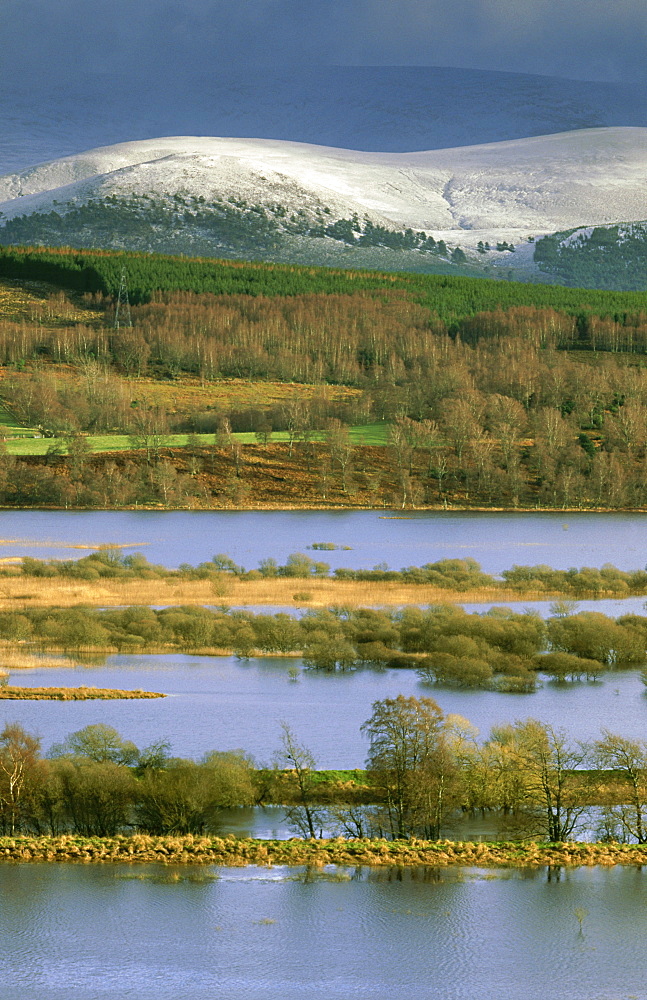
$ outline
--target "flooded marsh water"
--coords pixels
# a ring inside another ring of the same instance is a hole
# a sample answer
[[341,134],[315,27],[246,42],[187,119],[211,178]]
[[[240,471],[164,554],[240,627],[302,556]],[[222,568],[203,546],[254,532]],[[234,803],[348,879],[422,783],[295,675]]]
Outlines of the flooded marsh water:
[[[527,869],[389,869],[213,868],[203,871],[152,865],[0,864],[0,994],[11,1000],[323,1000],[644,1000],[646,992],[647,875],[635,868]],[[333,675],[303,671],[292,681],[288,672],[299,660],[267,657],[252,660],[172,654],[161,656],[110,656],[99,666],[14,672],[13,683],[145,688],[169,695],[156,701],[66,702],[1,702],[0,725],[16,720],[42,737],[44,748],[92,722],[109,723],[140,746],[168,738],[176,755],[196,757],[211,749],[243,748],[261,764],[270,762],[284,719],[313,753],[319,767],[361,768],[368,749],[358,727],[370,716],[372,701],[401,694],[434,697],[445,713],[460,713],[478,726],[484,739],[493,725],[531,716],[567,730],[574,740],[597,737],[602,727],[641,740],[647,733],[647,698],[637,670],[607,673],[600,684],[545,684],[533,695],[513,695],[426,687],[410,670],[365,670]],[[22,512],[0,512],[0,555],[71,558],[88,552],[72,546],[127,542],[153,562],[194,564],[222,551],[250,569],[269,555],[280,561],[318,541],[352,548],[316,554],[333,566],[369,567],[386,561],[393,569],[453,557],[473,557],[491,574],[518,564],[546,563],[557,568],[612,563],[627,571],[647,563],[646,515],[434,512],[314,512]],[[240,810],[222,818],[234,833],[287,837],[282,809]],[[636,601],[594,604],[608,615],[639,610]],[[477,836],[491,833],[486,820]]]
[[300,741],[310,748],[321,768],[354,768],[363,766],[368,746],[358,728],[370,715],[373,701],[399,695],[434,698],[446,714],[457,713],[470,720],[486,738],[492,726],[531,716],[566,730],[576,740],[596,739],[603,727],[631,738],[643,738],[647,730],[647,691],[638,671],[607,672],[599,683],[559,684],[548,680],[532,694],[509,694],[480,690],[455,690],[422,683],[412,669],[360,670],[333,674],[300,669],[297,681],[290,678],[289,669],[300,668],[300,659],[265,657],[242,661],[232,657],[213,657],[176,654],[107,656],[105,666],[13,671],[10,682],[36,686],[86,685],[130,690],[140,688],[167,693],[167,698],[142,701],[0,701],[0,721],[19,721],[27,730],[40,734],[46,747],[90,723],[105,722],[142,747],[162,738],[169,740],[176,755],[198,757],[209,750],[245,749],[260,763],[268,763],[279,742],[281,721],[287,721]]
[[282,1000],[370,998],[374,1000],[494,1000],[611,1000],[644,996],[647,877],[643,871],[622,868],[565,870],[399,869],[328,869],[310,873],[298,868],[210,869],[202,880],[192,870],[132,865],[15,864],[0,866],[1,977],[10,1000],[101,1000],[118,997],[145,1000]]
[[274,557],[281,563],[294,551],[305,551],[310,544],[325,542],[351,549],[317,553],[317,557],[336,567],[367,568],[384,562],[394,569],[449,558],[475,558],[487,573],[498,573],[514,564],[546,564],[559,569],[610,562],[625,570],[641,568],[647,563],[647,513],[411,511],[337,510],[245,511],[0,511],[0,556],[67,557],[86,554],[74,545],[123,544],[142,551],[150,561],[174,567],[183,562],[197,563],[222,552],[250,570],[263,558]]

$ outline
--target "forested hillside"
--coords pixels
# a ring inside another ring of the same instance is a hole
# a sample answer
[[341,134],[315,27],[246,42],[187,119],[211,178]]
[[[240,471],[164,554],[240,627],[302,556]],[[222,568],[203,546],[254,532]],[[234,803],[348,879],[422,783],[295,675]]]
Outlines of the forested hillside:
[[346,218],[332,218],[328,207],[309,214],[304,211],[290,211],[280,204],[253,204],[241,199],[206,199],[177,193],[168,199],[134,194],[126,198],[113,196],[57,210],[37,212],[3,221],[0,211],[0,245],[64,246],[85,249],[100,246],[107,249],[265,261],[350,268],[386,269],[439,274],[484,276],[490,269],[489,262],[473,255],[470,263],[455,239],[450,246],[443,240],[409,228],[390,228],[354,214]]
[[[1,388],[9,453],[0,493],[1,503],[217,505],[316,504],[639,507],[647,505],[647,384],[644,371],[647,330],[647,295],[455,278],[287,267],[103,252],[41,251],[21,248],[0,252],[0,276],[5,278],[0,328]],[[11,439],[21,427],[53,439],[39,455]],[[132,303],[116,323],[115,294],[123,273]],[[91,453],[134,447],[113,457]],[[127,435],[101,444],[94,435]]]
[[564,288],[553,285],[540,285],[463,277],[368,271],[337,270],[332,268],[259,263],[143,253],[22,246],[0,247],[0,278],[43,281],[77,291],[116,295],[122,271],[126,268],[131,303],[146,302],[154,292],[189,291],[196,293],[262,295],[270,296],[390,290],[398,287],[444,319],[466,316],[481,311],[525,305],[565,310],[572,314],[589,313],[600,316],[616,316],[625,312],[635,313],[647,309],[647,292],[618,292]]
[[535,248],[534,259],[541,269],[566,284],[601,289],[645,289],[647,285],[647,223],[635,223],[623,225],[591,227],[556,233],[538,241]]

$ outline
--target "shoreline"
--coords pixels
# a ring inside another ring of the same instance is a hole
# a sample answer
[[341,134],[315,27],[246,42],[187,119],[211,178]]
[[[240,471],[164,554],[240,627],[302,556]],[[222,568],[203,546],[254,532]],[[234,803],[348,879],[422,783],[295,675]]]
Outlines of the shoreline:
[[[204,506],[190,505],[165,506],[161,503],[118,505],[107,507],[99,506],[27,505],[0,505],[0,512],[37,511],[86,512],[90,513],[182,511],[197,513],[222,512],[260,512],[270,510],[275,512],[312,511],[324,513],[333,510],[337,511],[382,513],[380,519],[405,520],[417,513],[431,512],[442,513],[475,513],[590,514],[647,514],[647,507],[609,507],[589,506],[557,507],[520,505],[514,506],[489,506],[464,504],[452,502],[410,506],[399,508],[330,502],[325,504],[293,503],[269,503],[229,504]],[[104,455],[122,454],[115,451]]]
[[0,836],[0,862],[144,863],[218,865],[235,867],[287,865],[323,867],[327,865],[465,867],[542,867],[643,866],[647,864],[647,844],[568,842],[552,844],[537,842],[487,842],[352,840],[256,840],[249,838],[194,836],[160,836],[136,835],[99,838],[64,835],[56,837]]

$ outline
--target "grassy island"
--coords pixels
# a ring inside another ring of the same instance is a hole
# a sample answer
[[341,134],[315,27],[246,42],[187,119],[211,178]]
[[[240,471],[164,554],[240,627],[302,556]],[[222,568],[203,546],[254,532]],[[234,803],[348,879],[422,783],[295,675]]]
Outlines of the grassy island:
[[473,558],[449,558],[418,566],[391,568],[384,564],[368,568],[334,567],[319,558],[319,553],[343,548],[330,542],[316,542],[306,547],[316,553],[314,558],[304,552],[292,552],[282,566],[272,557],[262,559],[257,568],[248,569],[235,563],[226,553],[219,553],[195,566],[184,562],[177,569],[150,563],[142,553],[125,554],[121,545],[77,544],[75,548],[95,548],[91,554],[78,559],[40,559],[10,555],[0,560],[0,609],[77,606],[107,608],[117,605],[216,605],[224,607],[267,604],[297,607],[384,606],[564,599],[570,600],[619,598],[647,595],[647,569],[623,570],[606,563],[601,569],[587,567],[560,570],[543,565],[514,565],[496,577],[484,571]]
[[305,865],[319,867],[330,865],[396,866],[561,867],[632,865],[647,865],[647,845],[614,843],[466,842],[410,840],[396,841],[359,839],[299,840],[258,840],[229,837],[174,836],[160,837],[136,835],[109,837],[81,837],[77,836],[35,837],[25,836],[0,838],[0,860],[18,862],[117,862],[240,866],[253,865]]
[[74,687],[27,687],[4,685],[0,685],[0,700],[51,700],[64,701],[134,699],[164,698],[165,694],[141,690],[128,690],[97,688],[84,686]]

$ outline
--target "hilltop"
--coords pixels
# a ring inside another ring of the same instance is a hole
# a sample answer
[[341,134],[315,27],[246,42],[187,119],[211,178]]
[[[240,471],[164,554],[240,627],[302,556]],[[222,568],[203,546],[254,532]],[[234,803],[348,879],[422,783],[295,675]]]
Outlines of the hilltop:
[[642,222],[646,214],[647,128],[609,126],[485,144],[406,153],[365,152],[277,140],[186,137],[152,139],[101,147],[0,177],[0,241],[4,243],[48,243],[224,255],[358,266],[451,272],[496,273],[501,269],[542,280],[534,255],[537,238],[578,228]]

